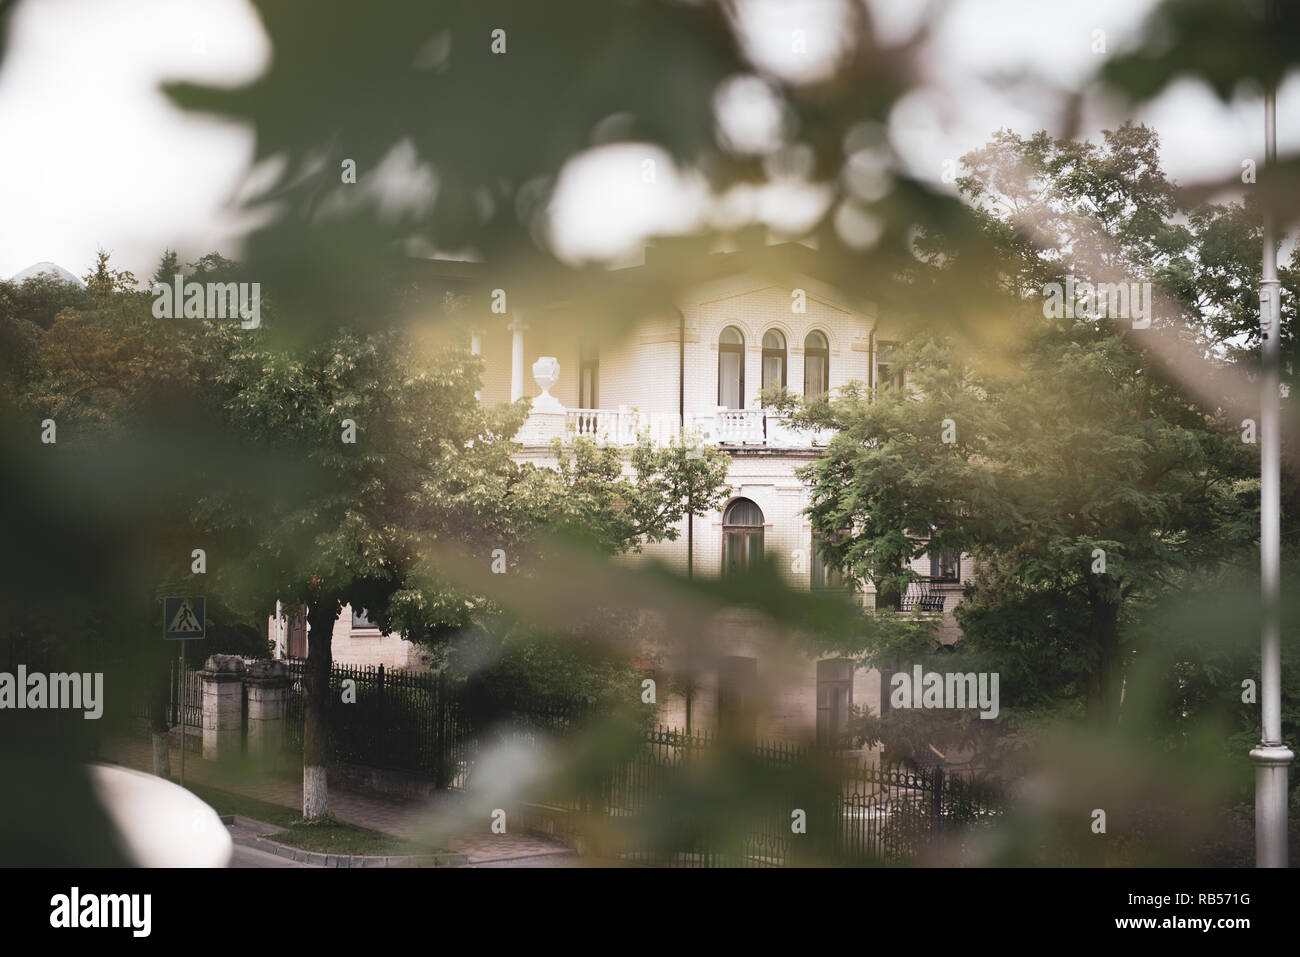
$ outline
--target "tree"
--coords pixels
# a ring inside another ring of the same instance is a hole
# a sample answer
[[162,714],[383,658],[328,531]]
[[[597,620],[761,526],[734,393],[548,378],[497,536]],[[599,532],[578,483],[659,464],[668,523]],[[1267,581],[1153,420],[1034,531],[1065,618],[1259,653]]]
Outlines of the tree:
[[731,457],[724,451],[681,439],[660,446],[643,440],[627,451],[580,435],[567,442],[557,439],[551,444],[557,468],[547,476],[548,492],[540,498],[533,519],[538,529],[582,541],[604,554],[615,555],[630,551],[639,552],[646,542],[675,541],[680,533],[676,526],[685,516],[719,508],[731,493],[727,477]]
[[[551,444],[556,468],[523,466],[513,499],[514,531],[527,561],[516,561],[511,570],[522,575],[564,575],[563,565],[570,556],[588,554],[610,557],[641,551],[645,543],[678,539],[680,523],[691,508],[697,512],[719,508],[730,494],[728,453],[684,438],[659,446],[645,440],[628,449],[606,445],[588,437],[574,436],[567,442],[557,439]],[[599,589],[593,589],[590,604],[562,628],[535,625],[503,613],[501,608],[479,596],[473,642],[486,646],[457,652],[458,661],[482,660],[489,645],[500,648],[490,674],[516,697],[526,697],[525,685],[543,699],[554,694],[556,685],[538,663],[567,662],[567,699],[600,702],[603,710],[610,711],[612,687],[618,687],[627,700],[632,659],[638,652],[625,607],[603,599]],[[553,558],[561,567],[548,567]]]
[[[1234,424],[1199,406],[1146,354],[1125,319],[1082,312],[1047,319],[1042,308],[1044,285],[1095,265],[1136,280],[1196,257],[1196,236],[1169,223],[1172,189],[1151,166],[1154,138],[1149,132],[1128,128],[1107,137],[1104,149],[1005,135],[966,161],[973,171],[962,188],[985,207],[987,230],[1001,257],[1004,307],[995,348],[978,348],[951,338],[919,335],[904,353],[908,388],[846,389],[840,397],[801,409],[803,420],[839,429],[826,457],[806,468],[813,487],[809,515],[820,532],[852,531],[828,544],[830,555],[885,594],[900,591],[913,576],[906,564],[928,551],[973,551],[986,562],[985,572],[959,613],[971,651],[1001,652],[1006,666],[1019,675],[1045,654],[1056,662],[1053,696],[1079,694],[1095,717],[1117,716],[1123,670],[1132,652],[1123,635],[1134,604],[1168,592],[1187,570],[1222,562],[1253,540],[1251,457]],[[1045,690],[1040,681],[1020,684],[1028,703]],[[1213,309],[1206,306],[1199,328],[1210,328]]]
[[65,309],[79,309],[84,307],[88,298],[86,290],[81,285],[41,273],[20,283],[0,280],[0,370],[6,377],[6,394],[17,397],[32,387],[32,377],[39,374],[36,353],[43,333]]
[[[1027,138],[1002,130],[987,144],[961,158],[968,172],[957,184],[997,248],[1001,288],[1023,298],[1040,298],[1047,283],[1065,281],[1073,272],[1079,281],[1151,282],[1154,288],[1156,324],[1185,331],[1197,350],[1242,362],[1259,346],[1258,293],[1261,234],[1260,201],[1249,191],[1241,203],[1208,203],[1201,192],[1172,183],[1160,168],[1158,135],[1146,126],[1128,124],[1101,133],[1101,143],[1052,138],[1042,131]],[[1283,286],[1283,347],[1286,358],[1293,358],[1295,293],[1300,292],[1300,256],[1293,250],[1290,265],[1278,269]],[[955,250],[941,238],[933,248]]]
[[[154,317],[148,293],[138,288],[131,273],[113,268],[109,254],[100,249],[77,304],[62,308],[35,340],[28,383],[19,395],[23,415],[56,423],[59,457],[44,463],[42,479],[20,497],[32,524],[43,524],[60,551],[49,564],[65,574],[77,569],[89,572],[74,589],[64,582],[57,601],[32,601],[35,591],[10,578],[28,598],[10,619],[19,629],[42,635],[71,655],[78,644],[93,646],[104,659],[129,658],[136,693],[150,701],[156,773],[167,774],[168,677],[174,647],[161,641],[162,594],[190,594],[201,589],[192,569],[192,549],[201,545],[215,557],[230,553],[209,537],[214,529],[205,512],[214,503],[248,495],[248,474],[264,471],[265,463],[229,453],[230,433],[222,424],[214,347],[221,340],[219,326],[202,320],[174,321]],[[246,647],[250,616],[227,606],[214,593],[208,604],[209,632],[216,640],[189,649],[200,654]],[[78,502],[102,508],[113,520],[89,521]],[[55,583],[62,580],[34,561],[26,574]],[[175,254],[166,255],[158,272],[175,269]],[[126,692],[109,699],[128,703],[134,695]],[[65,532],[58,517],[65,514],[70,528]]]
[[545,561],[544,535],[565,535],[608,555],[641,548],[642,541],[673,538],[688,501],[715,508],[725,494],[727,455],[716,450],[693,449],[680,442],[659,449],[643,442],[624,459],[624,452],[577,438],[569,447],[556,444],[556,470],[516,465],[512,440],[527,411],[526,401],[487,410],[477,404],[478,360],[457,347],[423,351],[405,334],[340,335],[293,358],[248,347],[233,351],[228,407],[233,425],[253,440],[309,461],[319,473],[319,487],[264,516],[249,517],[257,588],[265,596],[288,596],[308,605],[309,642],[304,751],[304,817],[326,814],[324,768],[328,755],[325,728],[332,626],[345,602],[364,610],[381,628],[435,645],[454,628],[493,620],[492,603],[471,591],[446,563],[465,561],[488,567],[496,550]]
[[[362,336],[347,331],[295,352],[266,350],[255,335],[242,340],[231,330],[229,368],[222,376],[229,422],[250,444],[305,463],[311,477],[307,488],[280,490],[282,498],[236,514],[252,546],[235,584],[266,607],[278,597],[308,605],[309,642],[304,739],[304,818],[328,814],[325,768],[328,756],[326,721],[333,625],[344,604],[364,609],[381,628],[420,636],[422,628],[464,617],[466,609],[453,590],[436,586],[437,568],[428,562],[429,545],[455,545],[468,557],[487,561],[493,522],[482,523],[511,482],[510,441],[525,416],[523,403],[482,410],[476,401],[477,361],[462,349],[421,350],[400,331]],[[417,565],[429,589],[415,587]]]
[[[828,553],[858,578],[875,580],[878,591],[899,593],[914,576],[907,563],[928,551],[972,551],[989,566],[958,614],[972,651],[1001,651],[1008,672],[1046,675],[1032,664],[1044,655],[1066,676],[1050,692],[1068,695],[1072,676],[1091,714],[1116,716],[1123,665],[1130,651],[1122,641],[1122,625],[1134,601],[1160,594],[1177,583],[1181,571],[1226,559],[1249,541],[1252,502],[1241,441],[1152,374],[1112,324],[1032,330],[1013,380],[974,371],[969,354],[960,363],[939,345],[919,346],[908,368],[915,392],[888,389],[870,398],[852,392],[814,416],[818,423],[839,428],[824,458],[806,468],[813,487],[810,514],[813,527],[829,537]],[[943,442],[945,426],[955,427],[955,442]]]
[[[364,609],[382,627],[431,644],[470,622],[500,620],[490,601],[444,570],[456,562],[490,563],[496,548],[545,560],[543,537],[558,531],[609,554],[640,548],[640,541],[674,537],[687,496],[713,504],[725,480],[726,456],[718,451],[640,446],[627,457],[631,477],[623,478],[624,451],[584,446],[557,450],[557,470],[516,465],[512,440],[526,414],[526,402],[484,411],[477,402],[479,360],[458,349],[402,331],[365,335],[342,331],[328,341],[272,351],[257,330],[244,330],[231,320],[157,320],[130,276],[113,271],[105,253],[88,279],[94,309],[64,313],[42,337],[42,387],[34,398],[69,428],[129,443],[145,434],[173,438],[178,420],[204,423],[207,442],[217,439],[234,454],[194,457],[185,483],[150,479],[156,513],[137,527],[138,546],[151,555],[152,594],[186,589],[187,564],[174,561],[201,540],[214,557],[209,580],[210,609],[236,609],[231,635],[278,597],[307,604],[311,631],[304,764],[306,817],[326,813],[323,766],[328,750],[324,727],[332,625],[345,602]],[[188,266],[189,280],[228,280],[239,266],[213,253]],[[164,721],[166,661],[155,655],[155,723]],[[169,276],[177,269],[175,254],[167,253],[154,278]],[[253,481],[234,463],[247,459],[262,471]],[[139,627],[148,634],[149,611],[142,607]]]

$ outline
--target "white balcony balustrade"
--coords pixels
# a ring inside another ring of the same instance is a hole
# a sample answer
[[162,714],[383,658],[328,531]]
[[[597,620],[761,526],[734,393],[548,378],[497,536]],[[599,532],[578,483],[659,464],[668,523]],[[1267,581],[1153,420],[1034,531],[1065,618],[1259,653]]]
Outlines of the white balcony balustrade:
[[717,443],[727,445],[763,445],[766,441],[767,414],[762,410],[736,410],[726,409],[715,412],[716,427],[715,432]]
[[652,414],[621,406],[618,410],[572,409],[566,411],[566,434],[584,436],[621,446],[629,446],[643,440],[648,440],[657,445],[671,443],[680,433],[680,420],[676,414]]
[[767,415],[765,428],[766,432],[765,444],[772,447],[787,448],[796,448],[825,447],[834,435],[834,430],[826,429],[802,429],[792,426],[785,417],[773,414]]
[[[532,365],[532,372],[542,394],[533,399],[529,417],[515,440],[527,446],[544,448],[555,438],[570,439],[578,435],[617,446],[630,446],[643,441],[663,446],[677,440],[683,431],[683,424],[677,413],[652,413],[625,406],[614,409],[566,409],[549,392],[560,379],[560,365],[554,357],[542,356]],[[825,446],[831,437],[830,431],[796,429],[782,416],[764,409],[733,409],[715,407],[701,412],[687,412],[684,431],[698,442],[724,447],[812,448]]]
[[[793,428],[780,416],[761,409],[747,410],[712,409],[706,412],[686,414],[685,431],[704,444],[728,446],[783,448],[806,448],[824,446],[832,434],[825,430],[814,431]],[[676,413],[656,414],[623,407],[616,410],[586,409],[566,409],[565,431],[567,436],[585,436],[619,446],[629,446],[646,439],[657,445],[673,442],[680,434],[680,421]]]

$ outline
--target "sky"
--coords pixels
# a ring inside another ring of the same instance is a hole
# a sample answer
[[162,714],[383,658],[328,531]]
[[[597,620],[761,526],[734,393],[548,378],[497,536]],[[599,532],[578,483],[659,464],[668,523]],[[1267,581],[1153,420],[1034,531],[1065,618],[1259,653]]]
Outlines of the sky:
[[[8,54],[0,65],[0,279],[39,261],[53,261],[80,275],[88,271],[98,246],[109,249],[117,266],[148,277],[165,247],[177,248],[185,262],[214,249],[235,258],[248,223],[234,204],[253,151],[252,136],[240,126],[184,116],[165,101],[157,86],[166,78],[233,84],[253,79],[270,60],[271,46],[246,0],[19,0]],[[1055,134],[1059,100],[1009,79],[1027,73],[1061,91],[1080,87],[1106,56],[1093,51],[1097,30],[1104,31],[1107,54],[1124,50],[1154,0],[955,0],[942,6],[910,0],[865,0],[885,41],[903,40],[925,20],[933,25],[922,59],[924,83],[896,104],[886,134],[912,173],[940,183],[945,167],[1004,127],[1025,135],[1044,127]],[[550,240],[560,256],[573,262],[634,256],[646,234],[757,219],[787,233],[819,213],[826,197],[789,176],[763,190],[741,190],[718,201],[661,157],[662,187],[653,198],[607,188],[650,155],[642,145],[600,147],[572,158],[559,179],[550,214]],[[1180,183],[1225,176],[1250,157],[1262,162],[1262,100],[1244,95],[1225,107],[1207,88],[1187,80],[1135,114],[1094,97],[1085,104],[1082,131],[1091,138],[1131,116],[1160,132],[1164,169]],[[789,81],[811,81],[833,67],[843,32],[837,29],[846,0],[744,0],[743,39],[760,67]],[[774,112],[762,81],[740,76],[717,92],[720,125],[730,139],[759,148],[771,134]],[[1300,73],[1284,82],[1278,101],[1279,151],[1300,150]],[[788,40],[793,24],[807,31],[807,55],[792,56]],[[798,169],[796,155],[783,157],[788,168]]]

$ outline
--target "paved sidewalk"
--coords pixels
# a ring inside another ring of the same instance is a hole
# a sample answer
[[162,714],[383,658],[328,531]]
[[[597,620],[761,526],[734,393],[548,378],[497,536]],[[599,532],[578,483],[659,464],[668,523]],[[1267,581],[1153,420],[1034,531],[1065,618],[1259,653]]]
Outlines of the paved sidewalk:
[[254,839],[263,833],[273,833],[281,829],[268,824],[254,828],[237,821],[226,826],[234,844],[230,868],[309,868],[317,865],[295,861],[260,848],[255,845]]
[[[330,811],[337,820],[408,840],[428,835],[430,825],[438,819],[440,807],[450,809],[455,798],[441,793],[430,801],[400,801],[354,792],[331,786],[329,794]],[[511,862],[529,860],[528,866],[572,866],[578,863],[577,854],[557,840],[532,833],[492,834],[486,825],[481,830],[468,828],[444,843],[450,850],[467,855],[470,866],[489,864],[512,867]],[[301,778],[241,780],[186,750],[186,780],[286,807],[301,810],[302,802]],[[102,759],[152,773],[152,745],[147,737],[129,737],[106,741],[100,752]],[[170,761],[174,779],[178,773],[180,759],[178,735],[170,736]]]

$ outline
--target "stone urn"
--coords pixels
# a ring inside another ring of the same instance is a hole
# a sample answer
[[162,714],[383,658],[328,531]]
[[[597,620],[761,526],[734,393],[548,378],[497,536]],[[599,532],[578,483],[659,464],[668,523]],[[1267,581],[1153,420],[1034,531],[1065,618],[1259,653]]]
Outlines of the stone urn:
[[533,411],[540,412],[556,412],[563,411],[563,407],[549,392],[559,380],[560,365],[556,357],[542,356],[532,365],[532,371],[535,382],[542,391],[541,395],[534,399],[532,405]]

